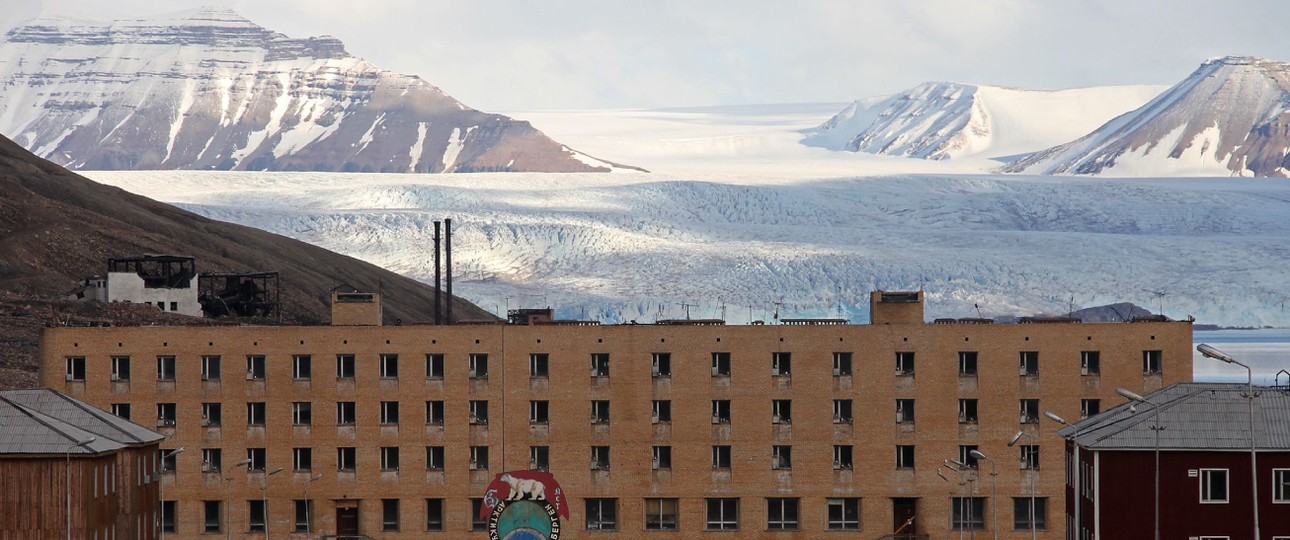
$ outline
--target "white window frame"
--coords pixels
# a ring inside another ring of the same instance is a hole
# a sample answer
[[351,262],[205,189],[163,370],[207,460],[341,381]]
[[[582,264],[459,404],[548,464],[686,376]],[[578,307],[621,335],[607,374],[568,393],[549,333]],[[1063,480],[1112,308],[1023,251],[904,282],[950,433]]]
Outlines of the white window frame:
[[222,379],[222,357],[218,355],[203,355],[201,358],[201,378],[203,381],[218,382]]
[[[1230,484],[1230,473],[1229,469],[1211,468],[1203,468],[1199,470],[1199,480],[1198,484],[1199,492],[1199,504],[1229,504],[1231,499]],[[1209,477],[1211,473],[1221,472],[1223,476],[1225,498],[1221,500],[1215,499],[1207,499],[1206,487],[1212,484],[1213,480]]]
[[305,354],[295,354],[293,358],[292,366],[293,370],[293,380],[310,380],[312,373],[312,359],[311,355]]
[[[1290,468],[1276,468],[1272,470],[1272,483],[1273,495],[1272,500],[1273,504],[1290,504]],[[1278,494],[1278,489],[1282,490]],[[1284,538],[1290,539],[1289,536]]]
[[[828,519],[826,529],[832,531],[857,531],[861,530],[861,503],[859,498],[827,498]],[[832,519],[832,509],[837,506],[840,510],[840,519],[836,520]],[[854,506],[854,513],[855,519],[851,520],[847,518],[847,514],[848,506]]]
[[399,375],[399,359],[398,354],[392,353],[383,353],[379,355],[379,377],[383,379],[398,379]]
[[[714,531],[737,531],[739,527],[739,498],[734,498],[706,498],[705,530]],[[712,521],[714,505],[719,518]]]

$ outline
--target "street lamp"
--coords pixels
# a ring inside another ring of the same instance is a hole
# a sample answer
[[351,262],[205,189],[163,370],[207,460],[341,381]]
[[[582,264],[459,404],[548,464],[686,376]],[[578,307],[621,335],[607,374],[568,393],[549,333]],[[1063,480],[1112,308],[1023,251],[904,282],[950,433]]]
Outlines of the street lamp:
[[1045,411],[1044,416],[1062,425],[1073,427],[1074,431],[1071,438],[1073,449],[1074,466],[1073,468],[1075,501],[1074,506],[1074,523],[1075,531],[1073,535],[1067,535],[1071,539],[1077,540],[1081,539],[1082,523],[1081,519],[1083,498],[1082,485],[1083,468],[1080,459],[1080,449],[1078,441],[1079,429],[1070,424],[1062,417],[1050,411]]
[[991,476],[992,478],[992,492],[991,501],[993,538],[998,540],[997,513],[998,500],[997,497],[997,465],[995,461],[978,450],[974,449],[969,451],[969,455],[975,459],[989,461],[992,466]]
[[[224,519],[226,535],[226,539],[231,539],[230,515],[231,509],[228,503],[230,487],[232,479],[230,478],[225,479],[226,489],[224,504]],[[233,468],[243,467],[248,467],[251,463],[251,459],[247,459],[234,463]],[[223,474],[221,470],[221,475]]]
[[[161,532],[160,536],[164,540],[166,529],[165,519],[166,515],[166,511],[164,495],[164,479],[160,477],[158,481],[159,497],[161,504],[160,515],[161,513]],[[179,448],[165,453],[161,456],[161,463],[165,473],[164,468],[167,460],[185,451],[184,447]]]
[[96,437],[92,436],[84,440],[76,442],[68,446],[65,452],[66,502],[66,510],[67,514],[66,519],[67,527],[66,536],[67,540],[72,540],[72,518],[71,495],[70,464],[70,453],[73,448],[84,447],[96,441]]
[[1165,427],[1160,424],[1158,406],[1139,395],[1121,387],[1116,387],[1116,393],[1136,403],[1140,403],[1152,407],[1154,425],[1149,427],[1154,433],[1155,472],[1154,503],[1154,540],[1160,540],[1160,513],[1159,509],[1160,489],[1160,451],[1159,434]]
[[264,526],[265,538],[269,539],[269,521],[270,523],[267,504],[267,479],[269,477],[282,472],[283,468],[278,468],[263,475],[261,484],[262,492],[262,513],[264,521]]
[[[947,540],[949,540],[951,532],[954,528],[953,516],[951,511],[948,516],[947,523]],[[938,467],[935,474],[944,481],[948,483],[953,482],[942,473],[942,469]],[[960,479],[958,483],[960,495],[962,494],[964,483],[962,479],[962,471],[959,469]],[[962,515],[962,502],[960,499],[958,506],[959,506],[960,516]],[[960,527],[959,534],[960,540],[963,538],[963,531]],[[953,495],[952,489],[949,494],[952,503]],[[946,465],[948,465],[949,460],[946,460]],[[954,469],[950,467],[952,471]]]
[[1252,382],[1252,371],[1249,366],[1236,360],[1231,356],[1207,344],[1198,344],[1197,349],[1203,356],[1215,359],[1226,363],[1241,366],[1247,370],[1247,392],[1246,396],[1249,408],[1249,427],[1250,449],[1253,499],[1253,512],[1254,540],[1260,540],[1259,498],[1255,431],[1254,408],[1254,399],[1258,396],[1254,392]]
[[[1032,540],[1037,538],[1036,493],[1035,480],[1036,476],[1033,471],[1029,473],[1030,481],[1030,507],[1029,517]],[[1012,447],[1023,437],[1028,437],[1035,438],[1034,436],[1024,431],[1019,431],[1008,441],[1007,446]]]
[[312,540],[312,517],[311,513],[312,507],[312,502],[308,496],[308,488],[312,483],[321,479],[323,475],[313,475],[306,481],[304,493],[305,497],[306,524],[306,528],[308,539]]

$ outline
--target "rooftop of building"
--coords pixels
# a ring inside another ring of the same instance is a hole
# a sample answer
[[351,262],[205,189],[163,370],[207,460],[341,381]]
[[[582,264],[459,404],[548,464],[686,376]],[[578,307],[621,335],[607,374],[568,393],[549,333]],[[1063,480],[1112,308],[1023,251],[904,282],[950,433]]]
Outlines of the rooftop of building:
[[[49,388],[0,391],[0,434],[0,455],[79,454],[91,455],[118,450],[124,447],[160,441],[164,436]],[[77,444],[94,437],[93,442],[83,445]]]
[[[1240,450],[1250,448],[1248,385],[1228,383],[1177,383],[1143,397],[1145,404],[1132,400],[1061,430],[1058,434],[1073,439],[1082,447],[1097,450],[1151,450],[1156,448],[1157,430],[1159,437],[1159,448],[1163,450]],[[1273,387],[1254,386],[1254,415],[1256,447],[1267,450],[1290,450],[1290,386]],[[1152,430],[1157,423],[1165,429]]]

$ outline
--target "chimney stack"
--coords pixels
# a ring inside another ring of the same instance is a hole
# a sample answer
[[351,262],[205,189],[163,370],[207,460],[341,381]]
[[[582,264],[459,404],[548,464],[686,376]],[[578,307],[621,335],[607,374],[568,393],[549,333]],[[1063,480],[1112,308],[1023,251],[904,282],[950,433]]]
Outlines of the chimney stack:
[[433,236],[434,247],[434,325],[442,325],[441,296],[441,263],[440,258],[441,252],[440,221],[434,221],[434,238]]
[[445,323],[449,325],[453,324],[452,313],[453,300],[452,289],[453,270],[452,265],[452,220],[449,218],[444,220],[445,242],[446,291],[447,299]]

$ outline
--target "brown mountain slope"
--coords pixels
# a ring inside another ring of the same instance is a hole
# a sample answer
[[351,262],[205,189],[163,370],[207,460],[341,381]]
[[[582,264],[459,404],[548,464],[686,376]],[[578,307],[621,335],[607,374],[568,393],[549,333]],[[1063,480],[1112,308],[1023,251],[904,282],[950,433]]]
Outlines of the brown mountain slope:
[[[359,260],[267,232],[213,220],[112,187],[100,185],[39,158],[0,135],[0,290],[38,297],[57,296],[72,289],[80,278],[105,272],[107,258],[150,253],[169,253],[196,257],[199,271],[280,271],[284,321],[303,324],[321,323],[329,320],[328,296],[333,287],[346,286],[365,291],[384,290],[385,319],[389,324],[397,319],[410,322],[433,320],[433,288]],[[454,320],[493,318],[488,312],[457,298],[453,308]]]

